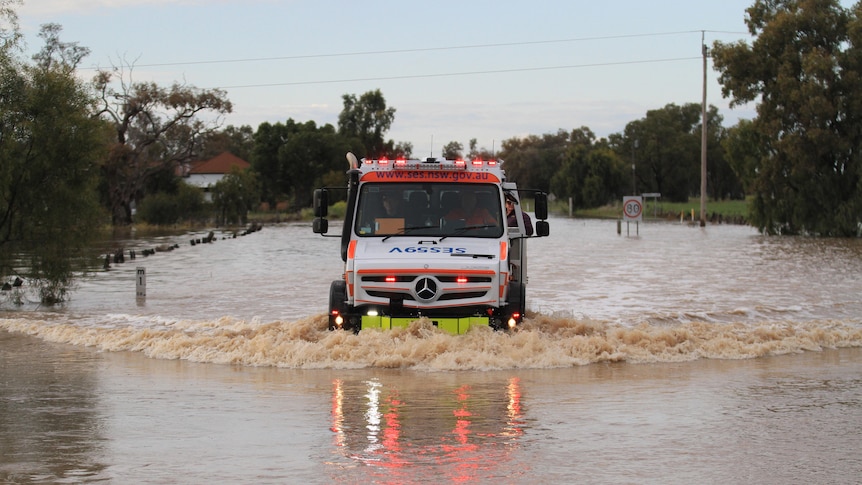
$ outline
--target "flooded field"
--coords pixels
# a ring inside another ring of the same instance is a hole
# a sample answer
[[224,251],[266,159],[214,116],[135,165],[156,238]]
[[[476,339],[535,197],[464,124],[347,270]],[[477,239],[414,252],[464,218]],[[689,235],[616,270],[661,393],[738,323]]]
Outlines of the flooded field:
[[[274,225],[244,237],[191,247],[188,235],[117,242],[127,249],[177,243],[178,249],[118,264],[83,279],[66,306],[46,310],[33,301],[0,313],[0,482],[31,483],[98,481],[153,483],[249,482],[364,483],[529,483],[854,482],[862,469],[858,453],[862,423],[862,297],[862,241],[763,237],[744,225],[696,227],[666,223],[640,225],[638,237],[618,236],[614,221],[552,219],[551,238],[532,240],[526,323],[513,334],[480,330],[453,337],[420,320],[405,330],[351,334],[326,331],[327,287],[341,273],[337,239],[314,236],[308,224]],[[135,271],[146,269],[147,298],[135,299]]]

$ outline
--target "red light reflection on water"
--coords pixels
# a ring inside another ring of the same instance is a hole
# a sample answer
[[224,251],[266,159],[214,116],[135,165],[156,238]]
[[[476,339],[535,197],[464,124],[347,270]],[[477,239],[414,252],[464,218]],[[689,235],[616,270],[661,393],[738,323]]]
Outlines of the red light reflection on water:
[[520,379],[516,377],[509,378],[507,389],[507,395],[508,399],[507,414],[508,419],[507,422],[506,436],[515,437],[519,437],[524,433],[523,428],[524,424],[521,403],[521,398]]
[[469,481],[482,463],[478,460],[483,460],[482,456],[476,453],[480,447],[476,444],[469,441],[472,433],[470,428],[473,415],[469,409],[470,399],[470,386],[463,386],[453,391],[460,406],[451,412],[456,419],[454,428],[452,432],[458,445],[444,443],[441,448],[445,453],[446,460],[454,464],[454,472],[451,477],[452,481],[459,483]]
[[[388,388],[377,379],[355,383],[348,383],[340,379],[333,380],[331,428],[336,453],[380,470],[371,472],[380,480],[407,483],[445,477],[450,481],[460,483],[478,480],[484,471],[493,471],[517,446],[524,427],[520,379],[511,376],[499,394],[476,393],[469,385],[462,385],[452,390],[449,396],[427,395],[425,389],[417,399],[395,388]],[[364,385],[364,392],[356,386]],[[429,472],[422,475],[423,468]]]
[[332,419],[332,424],[330,429],[334,434],[334,443],[336,447],[341,447],[346,446],[343,426],[344,422],[343,402],[344,398],[343,389],[343,381],[339,379],[333,380],[332,407],[331,413]]
[[[392,466],[402,466],[404,463],[397,459],[402,449],[399,439],[401,435],[401,427],[399,411],[400,407],[403,403],[398,399],[397,392],[393,394],[387,395],[386,402],[388,409],[383,415],[385,424],[383,431],[383,449],[392,454],[393,460]],[[386,463],[380,463],[386,467]]]

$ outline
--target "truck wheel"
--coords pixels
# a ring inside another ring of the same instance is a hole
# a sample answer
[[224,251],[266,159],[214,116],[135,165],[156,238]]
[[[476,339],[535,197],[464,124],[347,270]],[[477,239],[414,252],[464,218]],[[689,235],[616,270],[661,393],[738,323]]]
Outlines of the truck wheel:
[[517,282],[512,282],[509,284],[508,295],[508,300],[506,322],[515,313],[519,314],[518,323],[522,320],[525,314],[526,308],[526,298],[525,300],[526,287],[523,283]]
[[[347,298],[346,285],[345,281],[341,280],[336,280],[331,283],[329,298],[329,330],[334,330],[345,327],[349,320],[347,313],[347,307],[346,302]],[[336,322],[336,318],[340,316],[343,320],[341,326]]]

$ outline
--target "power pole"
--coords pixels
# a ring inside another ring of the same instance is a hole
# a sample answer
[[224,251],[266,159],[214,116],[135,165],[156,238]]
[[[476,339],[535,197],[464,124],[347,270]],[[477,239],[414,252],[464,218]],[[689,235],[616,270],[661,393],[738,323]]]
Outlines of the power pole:
[[708,50],[705,44],[705,31],[702,31],[703,80],[702,117],[701,163],[700,212],[700,227],[705,227],[706,223],[707,171],[707,62]]
[[636,150],[638,147],[638,139],[634,139],[632,147],[632,175],[633,185],[632,196],[637,195],[636,182],[636,165],[635,160]]

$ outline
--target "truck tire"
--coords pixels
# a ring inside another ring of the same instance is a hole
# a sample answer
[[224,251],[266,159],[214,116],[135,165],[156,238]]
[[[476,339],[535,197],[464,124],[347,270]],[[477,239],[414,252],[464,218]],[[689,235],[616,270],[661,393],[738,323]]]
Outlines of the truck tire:
[[341,328],[346,328],[345,324],[349,323],[346,301],[347,299],[346,284],[344,280],[336,280],[331,283],[329,298],[329,330],[335,330],[339,328],[335,321],[336,315],[340,315],[344,320]]
[[521,319],[524,317],[526,309],[526,298],[525,300],[526,287],[523,283],[517,282],[511,282],[508,289],[507,318],[513,314],[518,313]]

